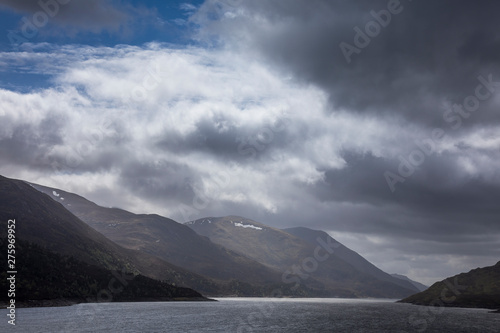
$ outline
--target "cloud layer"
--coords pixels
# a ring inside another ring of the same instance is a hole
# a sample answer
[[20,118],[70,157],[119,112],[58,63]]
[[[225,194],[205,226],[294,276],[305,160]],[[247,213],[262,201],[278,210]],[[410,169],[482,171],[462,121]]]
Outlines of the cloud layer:
[[[442,116],[447,104],[459,103],[475,89],[477,75],[493,75],[499,82],[500,74],[498,62],[500,41],[492,31],[497,31],[500,24],[494,17],[499,5],[490,1],[477,2],[444,0],[440,1],[379,0],[375,1],[364,0],[352,2],[323,0],[286,2],[279,0],[260,2],[239,1],[236,6],[221,6],[220,1],[208,0],[193,19],[201,24],[200,37],[215,36],[229,47],[250,52],[294,73],[297,78],[320,87],[328,94],[332,113],[337,109],[347,109],[351,112],[403,118],[409,121],[427,124],[439,124],[443,122]],[[481,114],[468,122],[467,127],[479,122],[498,122],[499,118],[492,103],[484,103]],[[352,54],[343,51],[342,43],[348,44]]]
[[[499,40],[490,31],[497,31],[496,3],[402,1],[395,8],[395,1],[287,1],[245,2],[208,0],[192,15],[191,22],[198,25],[197,46],[189,47],[155,43],[139,46],[100,47],[41,44],[33,45],[34,52],[0,52],[0,70],[5,73],[25,73],[50,77],[51,86],[26,92],[0,89],[0,173],[80,193],[103,205],[116,206],[137,212],[160,213],[181,222],[205,216],[242,215],[280,228],[302,225],[324,230],[390,272],[406,273],[426,283],[478,266],[494,264],[500,256],[500,210],[495,200],[500,196],[499,156],[499,132],[500,74],[497,53]],[[356,46],[357,27],[363,30],[392,9],[391,20],[363,47]],[[346,43],[360,50],[346,58],[340,43]],[[30,11],[28,2],[16,2],[16,10]]]

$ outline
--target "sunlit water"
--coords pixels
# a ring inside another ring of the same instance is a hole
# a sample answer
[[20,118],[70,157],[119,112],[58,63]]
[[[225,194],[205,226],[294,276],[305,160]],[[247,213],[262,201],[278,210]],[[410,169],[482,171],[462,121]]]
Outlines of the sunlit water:
[[231,299],[227,298],[214,302],[118,303],[82,304],[66,307],[16,309],[16,327],[7,324],[6,309],[1,310],[0,332],[171,332],[454,332],[500,332],[500,314],[493,314],[483,309],[431,308],[397,303],[385,300],[311,299],[255,299],[245,298]]

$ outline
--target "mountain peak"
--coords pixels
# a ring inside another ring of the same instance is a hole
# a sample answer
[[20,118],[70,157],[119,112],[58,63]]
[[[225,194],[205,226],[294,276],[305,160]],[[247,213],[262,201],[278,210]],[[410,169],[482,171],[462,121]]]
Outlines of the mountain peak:
[[[332,239],[326,232],[303,227],[280,230],[243,217],[235,216],[218,217],[209,217],[188,222],[187,225],[201,235],[207,237],[215,243],[260,262],[270,268],[283,272],[282,278],[290,283],[295,282],[317,291],[323,296],[328,294],[346,297],[394,297],[399,294],[409,294],[419,291],[408,282],[394,278],[374,266],[359,255]],[[313,269],[307,266],[303,267],[308,274],[297,275],[291,272],[291,268],[295,269],[312,261],[316,262]],[[313,261],[320,253],[325,254],[319,261]]]

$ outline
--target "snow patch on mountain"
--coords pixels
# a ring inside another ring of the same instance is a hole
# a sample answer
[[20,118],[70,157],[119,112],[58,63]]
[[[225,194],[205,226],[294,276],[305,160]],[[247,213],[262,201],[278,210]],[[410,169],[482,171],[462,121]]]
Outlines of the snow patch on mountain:
[[191,221],[184,223],[187,225],[204,224],[206,222],[211,223],[213,222],[209,219],[205,219],[201,220],[197,220]]
[[239,222],[235,223],[234,222],[234,226],[246,228],[249,228],[257,230],[263,230],[263,228],[248,224],[244,224]]

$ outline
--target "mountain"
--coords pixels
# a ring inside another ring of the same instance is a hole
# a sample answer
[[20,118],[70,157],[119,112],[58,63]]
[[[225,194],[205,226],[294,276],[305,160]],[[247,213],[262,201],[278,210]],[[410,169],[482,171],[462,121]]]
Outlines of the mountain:
[[459,274],[436,283],[424,291],[408,297],[399,302],[418,304],[416,305],[462,307],[500,309],[500,261],[496,265],[487,267],[474,269],[466,273]]
[[[97,268],[103,272],[129,272],[135,275],[143,274],[151,277],[178,283],[190,279],[203,281],[203,277],[199,277],[152,256],[145,255],[139,252],[125,249],[112,242],[85,224],[67,210],[59,203],[22,181],[10,179],[0,176],[0,238],[4,240],[7,236],[7,228],[8,220],[15,220],[15,232],[16,240],[22,249],[22,244],[34,244],[51,254],[64,256]],[[38,259],[40,265],[49,264],[48,260],[51,255],[42,256]],[[43,282],[50,277],[42,276],[39,284],[43,287]],[[58,274],[60,269],[56,269],[54,273]],[[25,269],[29,272],[33,267]],[[70,279],[64,283],[72,283]],[[20,256],[20,262],[24,261]],[[23,272],[23,277],[27,273]]]
[[[383,297],[394,298],[398,295],[410,295],[418,291],[415,287],[408,282],[394,278],[387,274],[382,272],[355,253],[334,240],[325,233],[304,228],[281,230],[238,216],[217,217],[210,217],[184,223],[201,235],[208,237],[214,242],[234,251],[245,255],[273,269],[284,272],[282,276],[283,280],[293,285],[303,285],[319,291],[325,296],[360,297]],[[354,257],[352,264],[341,257]]]
[[[101,233],[112,241],[128,249],[137,250],[142,253],[154,256],[190,271],[209,278],[223,286],[214,294],[258,296],[269,294],[273,287],[285,286],[281,280],[281,273],[239,253],[212,242],[209,238],[201,236],[187,226],[161,216],[153,214],[136,214],[117,208],[108,208],[102,207],[78,195],[61,190],[35,184],[31,184],[35,189],[48,195],[53,200],[63,205],[69,211],[97,231]],[[300,296],[300,291],[292,291],[288,294]]]
[[423,291],[427,289],[429,287],[427,286],[411,279],[406,276],[398,274],[391,274],[393,277],[404,280],[409,282],[416,287],[419,291]]
[[408,280],[397,278],[381,270],[357,253],[330,237],[326,232],[302,227],[298,227],[294,228],[282,229],[291,234],[304,240],[310,244],[313,245],[317,244],[317,238],[326,239],[330,239],[330,241],[338,244],[335,250],[335,255],[351,265],[359,271],[369,275],[379,280],[389,282],[410,290],[416,291],[420,291],[417,287]]
[[[325,233],[304,228],[281,230],[239,217],[213,218],[202,219],[183,225],[172,220],[155,214],[134,214],[121,209],[102,207],[76,194],[35,184],[30,184],[33,188],[44,193],[91,227],[116,243],[128,249],[160,259],[206,278],[212,282],[210,295],[233,295],[265,296],[278,287],[285,295],[300,296],[378,297],[402,298],[419,291],[411,283],[391,276],[381,271],[356,253],[334,240]],[[205,292],[204,284],[193,285],[183,284]],[[315,241],[319,236],[323,241],[322,247],[317,251],[319,244]],[[316,255],[327,258],[320,262],[314,260]]]

